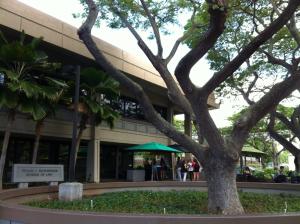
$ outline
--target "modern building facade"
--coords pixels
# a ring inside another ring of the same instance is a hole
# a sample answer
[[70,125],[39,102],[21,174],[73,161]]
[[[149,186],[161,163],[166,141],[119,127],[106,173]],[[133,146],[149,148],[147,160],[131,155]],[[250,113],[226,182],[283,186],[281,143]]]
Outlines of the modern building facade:
[[[139,105],[130,91],[121,87],[121,98],[115,108],[121,112],[122,118],[118,120],[112,130],[104,124],[96,127],[89,127],[84,131],[77,169],[78,179],[96,182],[105,179],[124,179],[129,161],[128,152],[124,149],[131,145],[155,141],[168,145],[172,142],[148,122],[144,118]],[[27,35],[34,37],[43,37],[42,50],[44,50],[52,61],[57,61],[66,64],[98,67],[88,51],[77,35],[77,29],[61,21],[14,0],[0,0],[0,29],[8,39],[18,39],[20,34],[23,29]],[[158,112],[168,120],[172,120],[173,115],[181,112],[168,100],[166,87],[163,81],[152,66],[139,58],[95,37],[96,43],[110,61],[120,70],[140,84],[147,92]],[[68,156],[70,148],[72,132],[72,112],[62,106],[54,117],[46,119],[42,135],[38,158],[38,163],[61,163],[65,165],[67,171]],[[24,114],[18,114],[14,124],[12,137],[9,146],[6,164],[5,180],[9,182],[12,163],[30,163],[35,131],[35,123]],[[2,137],[6,126],[6,113],[2,110],[0,114],[0,137]],[[207,103],[212,108],[218,107],[212,95]],[[186,122],[186,130],[189,130],[189,122]]]

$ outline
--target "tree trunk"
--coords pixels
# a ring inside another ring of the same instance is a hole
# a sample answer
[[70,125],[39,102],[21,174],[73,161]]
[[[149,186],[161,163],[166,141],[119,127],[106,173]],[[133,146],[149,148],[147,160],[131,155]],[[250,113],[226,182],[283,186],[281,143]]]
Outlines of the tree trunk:
[[8,122],[6,128],[4,137],[3,142],[1,154],[0,163],[0,189],[2,189],[3,185],[2,187],[3,176],[5,165],[6,157],[9,141],[12,128],[13,123],[15,118],[15,111],[12,110],[8,112]]
[[[75,179],[76,172],[75,174],[76,167],[77,155],[79,150],[81,138],[82,138],[83,131],[86,129],[86,125],[88,120],[88,116],[86,114],[82,114],[79,127],[78,133],[76,139],[75,151],[75,155],[71,156],[70,154],[70,158],[72,158],[75,160],[70,160],[70,162],[69,166],[72,167],[72,171],[74,175],[74,179]],[[70,180],[73,181],[75,181],[74,180]],[[70,172],[70,169],[69,170]],[[69,174],[70,176],[70,173]]]
[[298,155],[294,155],[295,157],[294,161],[295,165],[295,171],[298,173],[300,173],[300,154],[296,154]]
[[84,129],[82,128],[80,128],[76,139],[76,148],[75,146],[76,151],[74,159],[74,167],[76,167],[77,158],[79,149],[80,148],[80,144],[82,136]]
[[236,164],[234,163],[226,164],[225,166],[224,160],[214,159],[215,158],[208,160],[205,166],[204,170],[207,181],[208,189],[208,207],[209,213],[217,214],[230,215],[234,215],[243,214],[244,210],[240,202],[237,190],[236,183],[236,175],[235,168]]
[[34,146],[32,160],[32,164],[36,164],[38,151],[40,139],[43,126],[44,119],[37,121],[36,126],[36,131],[35,129],[36,134]]

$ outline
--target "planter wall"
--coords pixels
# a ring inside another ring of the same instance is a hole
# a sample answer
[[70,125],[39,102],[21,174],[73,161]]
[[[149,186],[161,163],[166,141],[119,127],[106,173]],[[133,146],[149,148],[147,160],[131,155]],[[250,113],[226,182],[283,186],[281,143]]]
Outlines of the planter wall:
[[131,169],[127,170],[127,181],[131,181],[136,182],[145,181],[145,170],[140,170]]

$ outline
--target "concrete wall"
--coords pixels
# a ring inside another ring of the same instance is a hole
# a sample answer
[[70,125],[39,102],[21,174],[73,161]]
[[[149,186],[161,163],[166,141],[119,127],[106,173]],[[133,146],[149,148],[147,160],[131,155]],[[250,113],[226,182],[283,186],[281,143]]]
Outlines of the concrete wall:
[[[97,127],[95,131],[95,136],[91,136],[91,128],[89,127],[84,131],[82,139],[87,140],[94,139],[94,138],[99,140],[102,142],[112,142],[132,144],[140,144],[151,141],[156,141],[164,144],[168,144],[168,138],[164,135],[159,132],[156,128],[149,123],[141,121],[121,118],[116,123],[114,129],[111,129],[104,123]],[[72,123],[70,119],[70,121],[55,119],[46,119],[44,123],[44,128],[42,134],[44,136],[50,137],[71,138],[72,136]],[[14,123],[12,132],[15,134],[28,134],[35,135],[35,123],[27,116],[18,114]],[[7,118],[6,112],[0,112],[0,132],[5,130]],[[69,117],[72,119],[72,116]]]

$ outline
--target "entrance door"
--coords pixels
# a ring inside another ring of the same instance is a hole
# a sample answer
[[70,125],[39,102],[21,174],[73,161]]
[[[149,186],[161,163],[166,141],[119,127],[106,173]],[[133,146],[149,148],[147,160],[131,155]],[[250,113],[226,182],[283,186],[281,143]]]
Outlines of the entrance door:
[[116,177],[116,149],[114,146],[110,145],[101,145],[100,156],[100,178],[103,179],[115,179]]

